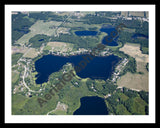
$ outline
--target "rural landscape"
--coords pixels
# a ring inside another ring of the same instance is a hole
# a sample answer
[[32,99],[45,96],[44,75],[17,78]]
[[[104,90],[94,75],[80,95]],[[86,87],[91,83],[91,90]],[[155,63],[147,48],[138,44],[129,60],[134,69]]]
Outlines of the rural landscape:
[[[12,14],[12,66],[12,115],[149,115],[149,34],[148,30],[149,24],[149,19],[148,12],[118,11],[72,11],[74,12],[60,11],[53,12],[45,11],[38,12],[30,11],[22,11],[24,12],[13,11]],[[111,37],[112,41],[108,43],[106,39]],[[122,23],[123,27],[116,29]]]

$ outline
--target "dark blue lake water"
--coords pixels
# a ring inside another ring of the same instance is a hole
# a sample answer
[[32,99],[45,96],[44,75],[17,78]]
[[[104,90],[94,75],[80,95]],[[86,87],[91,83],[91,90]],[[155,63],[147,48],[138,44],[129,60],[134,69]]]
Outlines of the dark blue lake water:
[[137,33],[133,35],[132,38],[136,38],[141,37],[148,39],[148,36],[143,34],[141,34]]
[[[116,28],[110,25],[106,26],[107,27],[103,26],[100,30],[102,32],[104,32],[108,34],[108,35],[103,38],[102,40],[102,44],[104,44],[110,46],[118,46],[117,40],[119,36],[115,36],[115,32],[117,32],[117,30],[115,29]],[[105,39],[108,38],[108,41]]]
[[[110,46],[118,46],[117,40],[119,36],[115,36],[113,39],[113,37],[115,33],[114,32],[118,31],[111,25],[109,25],[105,26],[107,25],[102,25],[101,29],[99,31],[103,32],[107,33],[108,35],[103,38],[102,40],[102,44],[104,44]],[[79,31],[75,31],[75,34],[78,36],[96,36],[98,32],[98,31]],[[106,41],[106,39],[107,37],[109,41]]]
[[82,97],[80,100],[81,104],[80,108],[76,110],[73,114],[74,115],[108,115],[107,107],[105,103],[104,99],[96,96],[87,97],[89,96],[85,97]]
[[[46,55],[41,58],[35,62],[35,68],[38,73],[36,76],[37,77],[36,82],[37,84],[41,84],[48,81],[49,75],[60,70],[67,62],[72,63],[73,66],[79,66],[79,63],[83,60],[85,60],[82,58],[88,56],[88,54],[83,54],[85,55],[79,55],[66,57],[62,56]],[[89,60],[89,63],[86,63],[86,64],[85,68],[80,68],[82,69],[79,73],[76,69],[76,73],[79,77],[84,78],[99,79],[103,79],[105,80],[110,77],[114,69],[115,65],[119,62],[120,58],[117,56],[112,55],[103,57],[97,56],[93,56],[95,57],[91,60],[87,59]]]
[[98,32],[96,31],[89,31],[85,30],[87,31],[75,31],[75,34],[79,36],[93,36],[97,35]]

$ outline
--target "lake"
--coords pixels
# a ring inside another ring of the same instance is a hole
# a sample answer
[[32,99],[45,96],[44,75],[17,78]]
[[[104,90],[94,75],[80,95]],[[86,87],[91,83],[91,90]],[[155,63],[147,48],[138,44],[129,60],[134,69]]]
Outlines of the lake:
[[148,36],[143,34],[137,33],[136,33],[131,37],[136,39],[137,38],[143,38],[148,39]]
[[98,32],[96,31],[90,31],[84,30],[86,31],[75,31],[75,34],[78,36],[93,36],[97,35]]
[[[108,36],[108,37],[113,38],[111,36],[111,32],[114,31],[118,31],[115,29],[116,28],[111,25],[102,25],[102,26],[99,30],[100,32],[104,32],[107,33],[107,36],[104,36],[102,40],[102,44],[104,44],[110,46],[118,46],[118,45],[117,41],[119,36],[117,36],[114,38],[113,39],[111,42],[107,42],[105,38]],[[85,30],[87,31],[75,31],[75,34],[78,36],[96,36],[98,32],[99,31],[89,31]]]
[[[108,26],[101,26],[103,27],[99,30],[102,32],[104,32],[108,34],[108,35],[103,38],[102,40],[102,44],[110,46],[118,46],[118,45],[117,41],[119,36],[116,36],[114,39],[111,35],[111,32],[116,31],[117,33],[117,30],[115,29],[116,28],[111,25],[106,25]],[[110,42],[111,41],[107,42],[105,38],[108,37],[108,40],[113,40]]]
[[90,96],[92,97],[87,96],[86,97],[82,97],[80,100],[81,104],[80,108],[79,108],[72,114],[75,115],[108,115],[107,107],[103,98],[96,96]]
[[[88,54],[82,54],[84,55],[66,56],[68,57],[63,56],[47,55],[44,56],[35,62],[35,68],[38,73],[36,76],[36,82],[37,84],[41,84],[48,81],[49,75],[50,75],[55,72],[58,72],[63,66],[64,65],[69,62],[70,63],[75,67],[82,61],[84,57],[88,56]],[[89,64],[88,62],[87,64],[84,69],[82,69],[79,73],[76,69],[76,73],[79,77],[83,78],[100,79],[106,80],[107,79],[111,76],[117,63],[121,60],[120,59],[118,56],[111,55],[109,56],[94,56],[93,60],[90,60]]]

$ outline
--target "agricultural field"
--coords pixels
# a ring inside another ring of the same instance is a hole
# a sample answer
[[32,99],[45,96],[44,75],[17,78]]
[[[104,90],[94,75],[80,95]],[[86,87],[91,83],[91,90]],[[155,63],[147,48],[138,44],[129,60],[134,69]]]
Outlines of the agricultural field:
[[[43,21],[43,20],[39,20],[29,28],[30,30],[30,32],[22,36],[16,43],[17,44],[24,45],[25,43],[28,44],[30,38],[31,38],[38,34],[42,34],[50,36],[52,36],[56,34],[56,30],[61,23],[63,22],[52,21],[46,22]],[[56,29],[54,29],[55,27]]]
[[29,48],[25,53],[23,56],[23,57],[28,58],[36,58],[34,57],[38,56],[38,52],[37,49],[33,48]]
[[20,73],[16,71],[12,71],[12,82],[15,83],[16,83],[19,77],[19,75]]
[[123,46],[125,47],[120,48],[120,51],[122,51],[127,54],[135,58],[137,66],[137,73],[133,74],[129,72],[123,76],[117,81],[117,85],[120,87],[125,87],[133,89],[142,90],[148,91],[149,87],[148,82],[149,84],[148,79],[149,75],[147,70],[146,67],[147,63],[149,62],[149,58],[147,54],[142,54],[140,50],[140,45],[138,44],[134,44],[128,43]]
[[62,42],[48,42],[44,49],[45,50],[51,50],[53,52],[61,51],[62,52],[68,52],[72,51],[73,45],[73,44]]
[[29,49],[26,47],[16,46],[12,46],[12,54],[17,53],[24,53]]
[[135,58],[136,60],[136,61],[140,62],[144,62],[145,63],[149,62],[149,59],[147,54],[142,54],[141,50],[140,49],[140,45],[139,44],[127,43],[121,48],[120,47],[120,51],[122,51],[127,54]]

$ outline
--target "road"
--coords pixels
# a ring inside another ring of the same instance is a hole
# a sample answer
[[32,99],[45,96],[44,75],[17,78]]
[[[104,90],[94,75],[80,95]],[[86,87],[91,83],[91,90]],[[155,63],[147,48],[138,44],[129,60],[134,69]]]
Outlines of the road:
[[24,67],[25,69],[23,77],[23,83],[25,87],[30,91],[28,92],[38,92],[40,91],[35,91],[30,89],[25,82],[24,78],[25,80],[26,71],[27,69],[25,65]]

